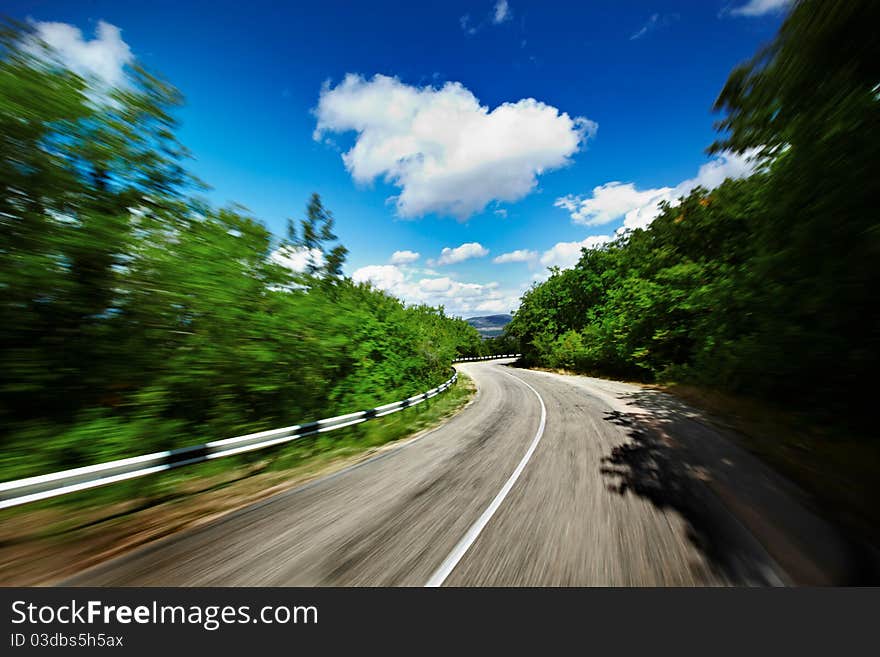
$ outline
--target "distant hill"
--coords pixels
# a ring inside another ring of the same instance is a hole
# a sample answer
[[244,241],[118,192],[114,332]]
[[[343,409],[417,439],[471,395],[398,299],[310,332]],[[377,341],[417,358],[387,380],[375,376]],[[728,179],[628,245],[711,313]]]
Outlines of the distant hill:
[[495,315],[471,317],[465,320],[478,331],[483,338],[489,338],[496,337],[502,334],[504,328],[512,319],[511,314],[499,314]]

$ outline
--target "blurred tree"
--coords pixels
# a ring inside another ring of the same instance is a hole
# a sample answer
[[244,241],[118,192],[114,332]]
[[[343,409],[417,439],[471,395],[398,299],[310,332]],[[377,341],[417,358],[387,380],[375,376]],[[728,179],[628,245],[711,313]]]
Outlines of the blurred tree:
[[[65,69],[51,52],[33,48],[33,36],[26,27],[10,25],[0,35],[0,304],[4,320],[0,325],[0,480],[185,444],[368,407],[414,394],[447,379],[452,358],[480,346],[479,334],[465,322],[447,317],[441,308],[405,307],[399,300],[342,276],[347,249],[336,241],[333,216],[314,193],[298,230],[291,221],[286,240],[278,241],[241,207],[215,209],[191,195],[202,187],[182,167],[188,152],[176,141],[173,111],[183,101],[175,89],[133,64],[122,89],[96,87]],[[288,247],[307,254],[306,274],[292,272],[278,252]]]
[[329,246],[339,238],[333,233],[335,220],[332,215],[324,206],[319,195],[314,192],[307,205],[306,216],[300,222],[301,228],[298,236],[294,223],[288,223],[288,242],[295,248],[306,255],[306,274],[311,277],[318,277],[331,281],[342,275],[342,269],[348,250],[342,245]]
[[849,401],[867,402],[867,384],[880,363],[880,309],[872,299],[880,281],[880,233],[876,204],[880,189],[880,94],[880,44],[875,29],[880,20],[880,4],[873,1],[803,1],[796,4],[773,42],[731,74],[715,105],[727,115],[717,124],[725,134],[711,149],[755,150],[760,155],[773,158],[766,193],[762,198],[761,221],[753,223],[757,251],[751,265],[751,288],[757,310],[753,335],[741,357],[761,360],[773,371],[772,390],[792,400],[803,396],[801,373],[811,371],[814,379],[811,399],[841,399],[839,389],[850,387]]
[[648,228],[632,231],[601,249],[585,250],[574,269],[553,272],[547,281],[528,290],[509,328],[529,361],[642,379],[682,379],[775,400],[839,424],[865,420],[851,409],[868,405],[873,388],[872,378],[880,363],[880,309],[873,298],[880,283],[880,227],[875,202],[880,192],[877,164],[880,159],[880,45],[873,34],[880,19],[880,3],[806,0],[795,4],[776,38],[751,61],[733,71],[715,106],[727,114],[717,125],[724,133],[711,151],[733,150],[759,157],[759,171],[746,180],[727,181],[711,193],[698,188],[673,206],[667,204]]

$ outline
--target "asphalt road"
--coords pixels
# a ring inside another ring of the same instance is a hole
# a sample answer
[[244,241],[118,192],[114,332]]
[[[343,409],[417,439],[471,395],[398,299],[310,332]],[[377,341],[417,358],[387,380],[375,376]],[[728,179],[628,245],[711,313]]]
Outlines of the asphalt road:
[[798,492],[734,445],[696,413],[660,393],[625,384],[518,369],[495,361],[459,365],[479,387],[475,400],[442,427],[368,461],[137,550],[83,572],[65,585],[273,586],[332,585],[572,586],[615,585],[619,586],[826,583],[845,579],[845,549],[831,529],[801,505]]

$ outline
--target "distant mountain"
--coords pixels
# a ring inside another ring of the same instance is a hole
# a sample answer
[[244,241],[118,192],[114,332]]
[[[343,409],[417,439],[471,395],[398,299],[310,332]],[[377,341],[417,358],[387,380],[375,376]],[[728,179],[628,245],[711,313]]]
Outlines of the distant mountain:
[[472,317],[465,320],[478,331],[483,338],[489,338],[496,337],[502,334],[505,326],[512,320],[511,314],[498,314],[496,315],[482,316]]

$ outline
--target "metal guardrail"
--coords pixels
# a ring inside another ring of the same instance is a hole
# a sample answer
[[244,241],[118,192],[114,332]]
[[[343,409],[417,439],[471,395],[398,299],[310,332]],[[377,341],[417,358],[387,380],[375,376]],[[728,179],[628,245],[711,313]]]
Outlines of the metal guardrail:
[[453,363],[473,361],[492,360],[506,358],[513,358],[520,357],[522,354],[508,354],[506,355],[496,355],[481,357],[470,357],[457,359],[453,361]]
[[[214,441],[203,444],[123,459],[32,477],[0,483],[0,509],[3,509],[136,478],[163,471],[282,444],[304,437],[335,430],[394,413],[418,404],[443,392],[457,380],[457,372],[442,384],[421,394],[371,409],[297,425]],[[456,361],[498,359],[506,356],[461,359]]]

